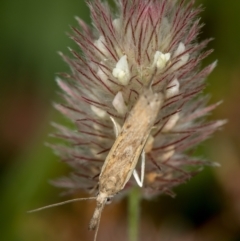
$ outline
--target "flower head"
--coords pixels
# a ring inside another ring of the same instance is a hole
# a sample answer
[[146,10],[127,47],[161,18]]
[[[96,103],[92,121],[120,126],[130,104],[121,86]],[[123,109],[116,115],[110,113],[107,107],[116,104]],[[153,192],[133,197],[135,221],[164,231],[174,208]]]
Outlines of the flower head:
[[[146,86],[150,85],[154,93],[162,93],[164,98],[162,106],[150,135],[144,148],[146,155],[146,163],[144,187],[142,191],[146,197],[163,192],[171,194],[171,188],[187,180],[195,173],[188,170],[189,165],[198,167],[209,163],[195,157],[191,157],[185,152],[207,138],[224,123],[223,121],[205,122],[204,117],[215,108],[217,104],[206,107],[207,98],[201,93],[205,86],[205,79],[216,66],[216,62],[200,70],[200,61],[210,54],[211,50],[203,51],[210,39],[198,43],[197,38],[202,26],[199,22],[198,14],[201,12],[201,8],[193,8],[193,1],[153,0],[117,0],[117,12],[113,14],[107,3],[103,3],[99,0],[94,0],[89,4],[94,28],[87,26],[81,19],[77,19],[81,29],[73,28],[73,40],[78,44],[82,52],[81,56],[77,51],[71,50],[73,58],[61,55],[71,68],[71,74],[64,75],[64,80],[58,78],[58,83],[63,92],[66,104],[56,104],[56,108],[76,125],[76,131],[60,125],[54,124],[58,131],[57,136],[68,141],[69,145],[54,145],[53,147],[63,159],[73,168],[74,172],[68,177],[60,179],[54,183],[71,191],[82,189],[89,191],[96,187],[103,163],[116,138],[117,129],[121,129],[128,115]],[[130,179],[126,186],[125,190],[136,184],[134,180]]]

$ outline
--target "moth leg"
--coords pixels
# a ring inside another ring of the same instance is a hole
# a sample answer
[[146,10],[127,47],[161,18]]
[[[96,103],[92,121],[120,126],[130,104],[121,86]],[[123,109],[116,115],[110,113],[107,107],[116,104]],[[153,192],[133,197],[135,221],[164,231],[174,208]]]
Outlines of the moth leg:
[[114,118],[110,116],[110,118],[113,123],[115,136],[117,138],[121,130],[121,129],[120,125],[116,122]]
[[141,181],[138,174],[136,170],[137,169],[134,169],[133,174],[134,177],[137,183],[141,188],[143,185],[145,170],[145,151],[143,150],[141,154]]

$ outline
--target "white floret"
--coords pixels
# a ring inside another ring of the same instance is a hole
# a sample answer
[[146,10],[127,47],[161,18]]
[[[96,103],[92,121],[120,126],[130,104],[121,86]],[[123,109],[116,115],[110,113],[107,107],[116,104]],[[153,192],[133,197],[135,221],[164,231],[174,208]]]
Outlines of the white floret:
[[127,56],[125,55],[121,57],[117,63],[115,68],[113,69],[112,73],[114,77],[118,79],[118,80],[121,84],[126,85],[129,83],[130,77],[129,64],[128,66]]
[[155,66],[159,69],[163,69],[166,65],[169,60],[170,60],[171,55],[172,54],[168,53],[165,54],[159,51],[156,51],[155,56],[154,54],[154,58],[153,65]]
[[106,45],[106,41],[104,37],[104,36],[100,36],[99,39],[94,42],[94,45],[106,56],[110,55],[109,54],[109,52],[107,48],[106,47],[107,43]]
[[162,131],[163,132],[167,132],[173,129],[179,119],[179,114],[178,112],[176,113],[171,116],[170,117],[167,122]]
[[179,93],[179,89],[180,85],[178,80],[176,79],[175,79],[169,83],[166,90],[165,95],[165,96],[167,99],[172,97],[178,94]]
[[[183,54],[185,55],[180,56],[177,63],[173,66],[173,70],[177,70],[178,69],[185,64],[186,64],[189,59],[190,55],[187,53]],[[180,42],[178,46],[178,47],[174,53],[174,57],[176,57],[182,54],[186,49],[185,45],[181,42]]]
[[103,110],[95,106],[91,105],[91,109],[97,116],[101,118],[105,118],[107,115],[106,111]]
[[119,91],[114,98],[112,102],[112,104],[119,114],[124,115],[127,111],[127,107],[126,105],[121,91]]

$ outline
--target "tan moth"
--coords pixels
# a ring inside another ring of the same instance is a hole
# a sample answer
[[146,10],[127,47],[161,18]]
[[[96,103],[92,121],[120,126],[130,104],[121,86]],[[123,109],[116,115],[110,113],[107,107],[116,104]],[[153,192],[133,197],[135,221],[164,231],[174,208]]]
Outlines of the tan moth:
[[[28,212],[33,212],[48,208],[65,204],[71,202],[90,199],[96,199],[97,203],[94,213],[89,225],[90,230],[96,230],[94,240],[96,240],[100,217],[103,209],[105,205],[111,198],[122,190],[132,175],[133,174],[138,184],[142,186],[143,181],[145,154],[143,149],[145,145],[163,102],[163,98],[161,93],[154,93],[150,87],[149,89],[145,89],[130,112],[119,133],[117,133],[117,137],[103,164],[99,178],[97,197],[83,198],[79,198],[47,206],[30,211]],[[140,181],[135,168],[139,159],[142,153],[142,160],[141,181]],[[117,130],[116,124],[113,118],[111,118],[115,126]]]

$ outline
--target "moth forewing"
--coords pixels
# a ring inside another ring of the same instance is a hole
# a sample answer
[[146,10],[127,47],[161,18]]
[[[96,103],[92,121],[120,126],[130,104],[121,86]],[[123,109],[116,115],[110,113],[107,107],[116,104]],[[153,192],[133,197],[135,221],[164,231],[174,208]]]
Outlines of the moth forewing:
[[123,189],[126,183],[129,179],[137,163],[146,142],[153,126],[160,109],[162,102],[163,97],[161,93],[155,93],[150,89],[145,89],[143,93],[139,98],[132,110],[130,111],[129,115],[124,124],[106,159],[101,171],[99,179],[99,191],[103,191],[109,193],[110,196],[114,195],[122,189]]
[[158,114],[162,104],[163,98],[161,93],[155,93],[150,89],[145,89],[130,112],[126,120],[105,161],[99,177],[99,192],[97,198],[97,205],[88,229],[94,229],[98,228],[101,212],[108,198],[110,198],[122,190],[131,176],[145,145]]

